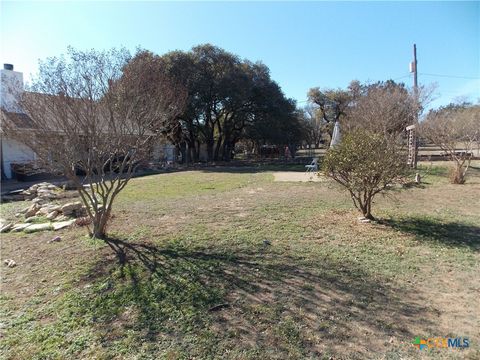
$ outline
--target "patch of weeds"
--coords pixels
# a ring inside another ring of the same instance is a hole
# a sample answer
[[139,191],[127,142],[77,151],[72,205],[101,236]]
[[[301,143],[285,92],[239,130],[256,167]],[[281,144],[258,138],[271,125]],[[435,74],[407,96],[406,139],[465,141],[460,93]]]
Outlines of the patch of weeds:
[[302,328],[299,322],[288,316],[283,319],[276,325],[275,330],[276,334],[282,339],[282,342],[286,348],[288,356],[293,357],[302,357],[305,353],[305,349],[304,342],[302,334]]
[[0,203],[0,217],[4,218],[4,219],[16,221],[14,220],[16,219],[14,215],[22,209],[29,206],[31,202],[19,201],[15,201],[13,202],[4,202]]
[[426,176],[430,175],[432,176],[436,176],[443,177],[448,175],[448,167],[444,166],[432,165],[422,164],[417,165],[417,169],[420,173],[421,175]]
[[45,217],[47,216],[36,216],[31,219],[30,223],[35,224],[47,223],[51,221]]
[[318,331],[323,332],[330,332],[331,326],[332,328],[332,324],[331,322],[327,320],[323,320],[318,323]]
[[311,284],[306,283],[301,286],[301,288],[302,290],[307,291],[312,291],[316,288]]

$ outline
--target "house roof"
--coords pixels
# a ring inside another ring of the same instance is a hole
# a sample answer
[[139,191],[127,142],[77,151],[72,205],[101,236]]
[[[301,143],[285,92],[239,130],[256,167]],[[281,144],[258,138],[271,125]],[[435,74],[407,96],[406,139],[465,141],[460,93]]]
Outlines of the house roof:
[[10,112],[6,111],[3,109],[1,109],[2,117],[2,122],[6,121],[10,122],[10,124],[19,129],[32,129],[33,127],[33,122],[32,120],[27,114],[23,113]]
[[[7,111],[3,108],[1,108],[1,116],[2,124],[0,125],[0,129],[9,127],[11,131],[15,129],[20,130],[31,130],[38,127],[38,123],[37,123],[25,112],[20,113],[18,112],[11,112]],[[53,96],[35,92],[31,92],[25,91],[22,96],[23,96],[23,100],[31,101],[33,104],[40,103],[45,103],[46,100]],[[44,124],[46,129],[51,129],[52,132],[56,130],[56,123],[51,121],[49,116],[42,116],[41,119],[45,122]],[[40,109],[44,110],[44,108],[40,105]],[[45,111],[43,111],[43,115],[45,115]],[[31,108],[35,110],[35,107]]]
[[[69,126],[69,121],[72,117],[72,112],[67,112],[66,117],[61,117],[57,115],[53,114],[49,117],[50,106],[45,106],[56,99],[56,96],[32,92],[23,92],[24,100],[29,101],[32,105],[26,113],[7,112],[4,108],[1,108],[1,117],[0,130],[9,128],[11,130],[31,130],[36,129],[55,132],[62,132],[66,126]],[[99,110],[94,119],[97,131],[101,133],[108,133],[112,131],[112,123],[111,125],[108,111],[103,111]],[[130,127],[126,130],[118,130],[119,134],[128,133],[135,134],[137,130],[136,124],[128,119],[124,119],[121,123]],[[85,100],[70,98],[75,106],[74,113],[79,111],[89,103]],[[144,135],[149,136],[154,135],[158,132],[151,129],[145,129]],[[38,117],[33,115],[33,120],[27,113],[33,113],[31,114],[39,113]]]

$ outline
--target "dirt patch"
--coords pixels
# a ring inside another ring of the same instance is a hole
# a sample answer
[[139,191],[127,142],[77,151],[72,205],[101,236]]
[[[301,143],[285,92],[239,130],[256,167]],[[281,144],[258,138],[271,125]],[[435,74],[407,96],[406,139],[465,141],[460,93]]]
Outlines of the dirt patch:
[[323,176],[318,176],[317,173],[307,172],[293,172],[273,172],[275,182],[322,182],[328,180]]
[[[78,235],[86,228],[76,228],[57,232],[48,231],[43,233],[2,236],[2,244],[1,248],[2,258],[13,258],[18,265],[11,269],[4,266],[1,269],[1,281],[2,295],[13,298],[15,304],[20,307],[33,298],[45,294],[44,299],[45,303],[58,295],[66,283],[66,278],[70,279],[72,275],[72,268],[77,270],[90,262],[105,249],[97,249],[87,244],[85,240],[78,239]],[[60,234],[61,241],[49,243],[52,238]]]

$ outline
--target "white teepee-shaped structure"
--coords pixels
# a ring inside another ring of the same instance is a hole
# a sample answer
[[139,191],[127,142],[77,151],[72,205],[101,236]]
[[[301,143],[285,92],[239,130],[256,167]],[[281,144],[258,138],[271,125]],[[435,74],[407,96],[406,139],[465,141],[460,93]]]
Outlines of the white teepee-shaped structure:
[[339,144],[341,140],[340,125],[338,121],[335,122],[335,123],[331,141],[330,146],[330,148],[334,147],[334,146]]

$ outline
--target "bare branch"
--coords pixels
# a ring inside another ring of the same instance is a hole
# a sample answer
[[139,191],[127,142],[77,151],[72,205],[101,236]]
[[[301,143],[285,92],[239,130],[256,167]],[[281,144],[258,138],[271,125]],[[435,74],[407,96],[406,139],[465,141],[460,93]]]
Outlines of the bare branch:
[[[27,145],[34,151],[44,167],[52,172],[64,174],[74,181],[93,224],[92,236],[103,237],[115,196],[125,187],[138,165],[150,158],[151,150],[165,124],[182,113],[186,97],[185,92],[162,72],[154,71],[157,67],[153,59],[147,58],[129,64],[130,54],[124,50],[113,50],[106,52],[81,52],[69,49],[68,58],[51,58],[41,63],[39,74],[33,81],[30,91],[25,92],[21,102],[22,108],[30,120],[28,128],[20,129],[8,119],[8,114],[2,113],[2,129],[15,139]],[[83,179],[79,180],[76,174],[82,174]],[[155,87],[149,86],[153,82]]]

